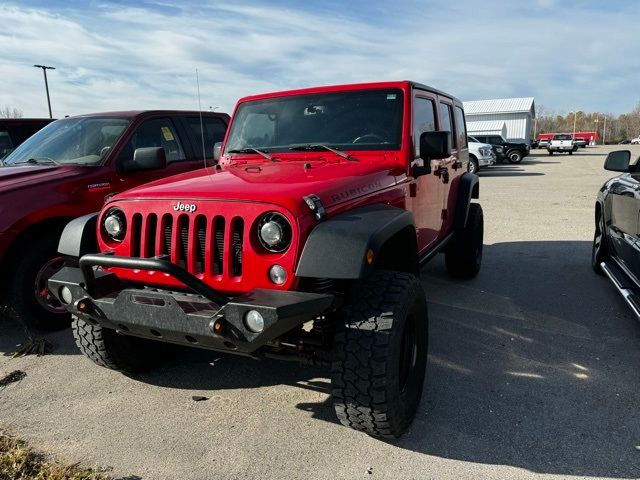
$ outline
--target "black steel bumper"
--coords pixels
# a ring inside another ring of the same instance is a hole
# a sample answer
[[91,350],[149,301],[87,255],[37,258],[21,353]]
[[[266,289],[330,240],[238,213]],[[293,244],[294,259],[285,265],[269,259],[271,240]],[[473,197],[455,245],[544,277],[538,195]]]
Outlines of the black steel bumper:
[[[304,322],[326,312],[334,302],[333,295],[259,289],[234,298],[228,298],[186,271],[162,258],[144,259],[95,254],[83,256],[79,262],[79,268],[65,267],[54,275],[49,281],[49,289],[71,313],[91,323],[114,329],[124,334],[210,349],[249,354]],[[194,293],[175,292],[151,288],[143,288],[125,284],[112,273],[94,270],[95,266],[128,268],[161,272],[171,275],[191,289]],[[245,325],[245,314],[250,310],[257,310],[264,317],[264,330],[259,333],[252,332]],[[67,304],[62,298],[61,289],[67,286],[74,300]]]

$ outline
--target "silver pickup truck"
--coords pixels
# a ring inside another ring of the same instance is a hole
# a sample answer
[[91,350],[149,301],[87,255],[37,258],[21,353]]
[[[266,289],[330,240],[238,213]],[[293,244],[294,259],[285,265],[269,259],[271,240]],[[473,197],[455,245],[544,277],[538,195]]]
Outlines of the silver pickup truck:
[[557,152],[567,152],[571,155],[576,151],[578,147],[573,138],[572,134],[556,134],[552,139],[547,147],[548,154],[552,155]]

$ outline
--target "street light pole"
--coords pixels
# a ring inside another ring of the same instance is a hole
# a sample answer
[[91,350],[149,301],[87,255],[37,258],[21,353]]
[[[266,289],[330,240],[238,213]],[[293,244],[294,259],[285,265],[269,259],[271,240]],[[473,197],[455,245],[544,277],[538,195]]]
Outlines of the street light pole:
[[604,119],[603,134],[602,144],[605,145],[606,135],[606,127],[607,117],[608,116],[604,115]]
[[49,118],[53,118],[52,116],[52,112],[50,98],[48,86],[48,83],[46,70],[50,69],[52,70],[56,68],[54,67],[42,65],[32,65],[37,68],[41,68],[43,71],[45,84],[47,99],[49,114]]
[[576,126],[577,112],[573,112],[574,114],[574,120],[572,136],[576,136],[575,135]]

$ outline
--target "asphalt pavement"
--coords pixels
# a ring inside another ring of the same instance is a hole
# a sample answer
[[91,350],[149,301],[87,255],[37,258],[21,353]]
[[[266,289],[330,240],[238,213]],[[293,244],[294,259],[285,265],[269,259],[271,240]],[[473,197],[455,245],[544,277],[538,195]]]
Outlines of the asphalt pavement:
[[[601,169],[608,147],[590,147],[572,155],[549,155],[537,149],[519,165],[499,164],[481,171],[481,201],[485,215],[484,267],[477,278],[464,282],[452,281],[446,274],[443,259],[437,256],[423,271],[422,278],[430,309],[430,353],[423,400],[416,419],[408,433],[396,442],[382,441],[340,426],[333,415],[326,369],[276,361],[258,361],[204,351],[184,350],[151,373],[129,377],[94,365],[76,351],[70,330],[44,335],[52,349],[45,357],[9,358],[25,333],[8,319],[0,319],[0,377],[18,368],[27,373],[24,379],[0,389],[0,427],[29,440],[35,446],[71,462],[113,467],[113,473],[124,478],[165,479],[276,479],[285,478],[340,479],[447,479],[640,478],[640,335],[640,327],[608,280],[594,274],[589,265],[596,193],[605,179],[614,175]],[[195,402],[193,395],[205,396],[208,400]]]

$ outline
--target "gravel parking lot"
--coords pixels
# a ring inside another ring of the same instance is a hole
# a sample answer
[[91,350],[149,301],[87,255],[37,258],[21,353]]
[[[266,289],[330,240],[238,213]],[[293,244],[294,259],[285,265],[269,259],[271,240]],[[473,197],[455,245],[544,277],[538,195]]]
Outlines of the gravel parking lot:
[[[597,189],[610,174],[602,169],[605,154],[612,147],[591,147],[572,155],[549,155],[538,149],[520,165],[500,164],[481,172],[481,200],[485,214],[485,249],[483,269],[476,279],[459,284],[446,276],[443,259],[437,258],[424,269],[422,279],[430,304],[430,355],[424,396],[419,414],[408,434],[396,442],[384,442],[340,426],[334,418],[325,370],[274,361],[260,362],[203,351],[183,351],[166,366],[148,374],[128,377],[93,365],[76,351],[70,330],[47,335],[53,353],[43,357],[10,358],[10,354],[24,338],[21,329],[7,320],[0,320],[0,377],[16,369],[25,370],[27,377],[0,390],[0,426],[67,460],[113,467],[116,475],[148,479],[265,478],[421,478],[640,478],[640,328],[612,286],[591,271],[589,260],[593,230],[593,206]],[[206,396],[207,401],[193,402],[192,395]]]

